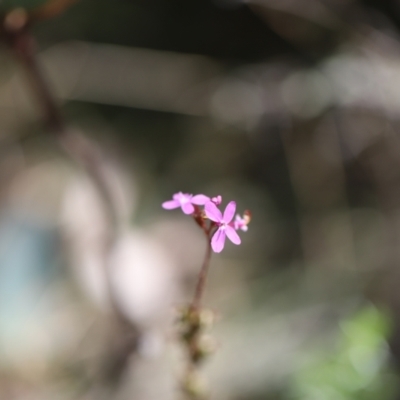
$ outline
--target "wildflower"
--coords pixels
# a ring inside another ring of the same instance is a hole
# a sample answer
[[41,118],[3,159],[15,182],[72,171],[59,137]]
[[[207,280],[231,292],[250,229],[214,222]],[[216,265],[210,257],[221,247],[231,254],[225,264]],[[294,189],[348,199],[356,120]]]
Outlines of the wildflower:
[[246,211],[242,218],[238,213],[236,216],[234,223],[234,227],[236,230],[240,230],[239,229],[245,232],[248,230],[248,226],[247,226],[250,221],[250,216],[248,211]]
[[217,253],[221,252],[224,247],[225,243],[226,236],[235,244],[237,245],[241,243],[240,237],[237,234],[235,230],[231,225],[231,222],[235,213],[236,208],[236,204],[233,200],[226,206],[223,216],[221,212],[213,202],[210,201],[205,204],[205,213],[208,218],[213,221],[217,223],[218,227],[211,240],[211,244],[213,251]]
[[222,198],[219,194],[218,196],[211,198],[211,200],[214,204],[218,206],[219,205],[220,205],[222,201]]
[[191,194],[179,192],[173,195],[173,199],[162,203],[162,207],[167,210],[174,209],[180,207],[185,214],[192,214],[195,209],[193,205],[204,205],[211,200],[210,198],[202,194],[196,195],[194,196]]

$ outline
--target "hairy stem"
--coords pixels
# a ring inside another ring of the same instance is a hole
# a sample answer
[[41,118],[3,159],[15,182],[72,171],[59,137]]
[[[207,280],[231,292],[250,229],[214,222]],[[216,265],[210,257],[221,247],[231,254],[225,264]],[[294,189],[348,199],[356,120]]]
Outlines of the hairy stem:
[[211,247],[211,243],[210,234],[207,234],[207,246],[204,260],[199,274],[197,283],[193,300],[191,305],[191,309],[196,311],[200,308],[201,302],[202,297],[204,292],[206,281],[209,269],[212,251]]

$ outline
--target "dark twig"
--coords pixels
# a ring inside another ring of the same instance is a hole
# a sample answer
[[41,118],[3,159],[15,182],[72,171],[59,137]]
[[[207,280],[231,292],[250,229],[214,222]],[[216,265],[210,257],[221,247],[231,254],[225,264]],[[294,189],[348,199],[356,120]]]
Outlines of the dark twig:
[[[57,141],[71,159],[81,166],[89,176],[96,187],[104,205],[109,227],[103,250],[104,271],[106,276],[108,295],[116,321],[116,328],[119,333],[124,332],[120,336],[124,338],[124,344],[115,356],[120,360],[115,363],[123,366],[118,369],[122,371],[131,353],[135,350],[139,333],[137,328],[120,310],[117,304],[114,288],[111,281],[111,272],[109,262],[109,256],[119,232],[120,219],[118,217],[118,212],[105,170],[101,152],[97,145],[81,135],[74,133],[67,129],[61,110],[37,62],[35,47],[35,41],[30,31],[31,22],[27,13],[22,9],[16,9],[7,14],[0,17],[0,38],[14,54],[19,62],[24,66],[30,85],[39,105],[42,109],[43,119],[48,131]],[[111,375],[103,371],[101,375]]]
[[58,140],[62,147],[74,161],[80,164],[92,179],[101,195],[111,224],[115,229],[118,223],[117,212],[107,179],[104,174],[104,169],[100,152],[96,145],[83,136],[71,132],[66,129],[66,125],[57,102],[51,92],[49,86],[38,65],[35,52],[35,41],[30,32],[28,18],[23,25],[23,18],[28,16],[21,10],[15,10],[13,15],[7,15],[4,19],[2,37],[21,63],[25,68],[32,90],[36,97],[42,109],[43,119],[50,133]]
[[205,256],[198,276],[193,299],[189,306],[183,309],[180,316],[181,341],[186,351],[187,357],[187,364],[182,381],[182,389],[186,397],[191,400],[200,400],[206,397],[206,390],[202,381],[199,371],[200,364],[213,352],[214,348],[213,344],[205,333],[212,323],[215,315],[209,310],[202,308],[201,303],[204,292],[212,254],[211,237],[214,232],[215,224],[211,221],[206,222],[203,214],[197,209],[194,215],[194,219],[204,232],[207,240],[207,244]]
[[199,274],[198,279],[195,290],[195,292],[191,307],[192,310],[197,310],[200,308],[202,296],[204,291],[207,277],[209,269],[212,251],[211,246],[210,235],[207,235],[207,245],[205,257]]

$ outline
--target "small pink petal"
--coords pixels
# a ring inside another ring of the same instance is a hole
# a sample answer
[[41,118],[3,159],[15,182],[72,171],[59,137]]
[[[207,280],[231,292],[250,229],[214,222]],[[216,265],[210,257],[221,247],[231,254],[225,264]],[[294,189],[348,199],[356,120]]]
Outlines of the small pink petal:
[[241,243],[241,239],[240,238],[236,232],[235,229],[230,226],[226,226],[225,230],[226,234],[231,241],[236,245],[238,245]]
[[218,253],[222,251],[224,247],[226,235],[225,236],[225,231],[221,229],[218,229],[213,236],[211,241],[211,245],[214,252]]
[[248,227],[247,227],[245,218],[243,218],[238,214],[237,214],[233,225],[236,230],[240,229],[243,231],[247,231]]
[[186,193],[179,192],[173,195],[173,199],[179,201],[181,203],[185,202],[189,202],[193,195]]
[[175,200],[171,200],[162,203],[162,208],[166,209],[167,210],[174,209],[180,207],[180,205],[179,201]]
[[222,219],[222,215],[221,211],[217,208],[215,204],[210,201],[205,204],[205,213],[207,217],[211,220],[216,222],[220,222]]
[[229,223],[232,220],[236,210],[236,202],[232,201],[226,206],[224,213],[223,218],[223,219],[225,223]]
[[197,194],[199,195],[195,195],[191,200],[192,205],[193,204],[200,205],[205,205],[209,200],[210,202],[210,198],[202,194]]
[[175,194],[174,193],[173,198],[175,200],[180,201],[181,197],[183,196],[182,192],[179,192]]
[[190,203],[185,203],[181,205],[182,211],[186,214],[192,214],[194,211],[194,206]]
[[221,204],[222,200],[222,198],[219,194],[218,196],[212,198],[211,201],[217,205],[217,206]]

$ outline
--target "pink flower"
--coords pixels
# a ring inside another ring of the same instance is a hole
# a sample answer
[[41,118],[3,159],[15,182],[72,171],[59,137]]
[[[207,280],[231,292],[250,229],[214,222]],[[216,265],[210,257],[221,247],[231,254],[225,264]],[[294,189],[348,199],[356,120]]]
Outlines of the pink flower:
[[214,252],[219,253],[224,248],[226,236],[235,244],[238,245],[242,242],[241,241],[235,230],[230,224],[232,220],[235,213],[236,208],[236,204],[233,200],[226,206],[223,216],[221,212],[213,202],[210,201],[205,204],[205,213],[208,218],[213,221],[217,223],[218,227],[217,231],[214,234],[211,241],[211,245]]
[[249,219],[245,217],[247,216],[242,217],[238,214],[237,213],[234,223],[234,228],[237,230],[241,229],[241,230],[245,232],[248,230],[248,226]]
[[219,205],[220,205],[222,201],[222,198],[219,194],[218,196],[211,198],[211,200],[214,204],[218,206]]
[[162,207],[167,210],[174,209],[180,207],[185,214],[192,214],[195,210],[193,205],[203,205],[210,201],[210,198],[202,194],[196,195],[194,196],[190,194],[180,192],[173,195],[173,199],[162,203]]

